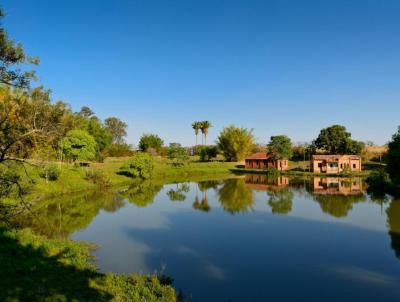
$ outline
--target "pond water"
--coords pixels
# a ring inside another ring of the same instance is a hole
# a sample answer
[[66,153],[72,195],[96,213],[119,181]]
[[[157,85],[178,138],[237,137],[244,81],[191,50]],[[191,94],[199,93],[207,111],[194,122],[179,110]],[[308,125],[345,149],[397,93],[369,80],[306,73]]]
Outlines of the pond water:
[[41,221],[31,220],[32,226],[43,233],[54,236],[69,236],[73,239],[93,242],[100,247],[95,253],[100,270],[124,273],[163,273],[173,278],[175,287],[181,290],[188,301],[323,301],[400,301],[400,201],[373,199],[365,193],[361,179],[317,178],[305,180],[282,177],[270,179],[260,175],[248,175],[237,178],[161,185],[148,180],[120,193],[100,193],[47,201],[40,210]]

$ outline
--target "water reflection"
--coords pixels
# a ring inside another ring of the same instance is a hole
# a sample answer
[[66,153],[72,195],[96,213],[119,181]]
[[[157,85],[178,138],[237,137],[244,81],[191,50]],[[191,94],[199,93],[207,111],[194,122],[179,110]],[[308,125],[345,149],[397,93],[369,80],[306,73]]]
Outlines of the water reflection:
[[[265,301],[265,296],[274,301],[294,301],[299,295],[306,301],[397,301],[400,297],[400,229],[400,202],[388,199],[386,203],[376,203],[366,192],[361,179],[316,178],[310,179],[281,177],[273,178],[255,174],[233,179],[185,183],[164,184],[148,181],[133,185],[119,194],[105,192],[53,199],[42,203],[35,210],[40,220],[26,217],[25,222],[45,234],[53,236],[70,236],[74,239],[93,242],[101,247],[96,252],[100,268],[105,271],[152,273],[162,267],[166,267],[166,273],[175,279],[175,285],[186,293],[193,295],[195,301]],[[291,287],[295,293],[286,290]]]
[[389,233],[389,235],[391,239],[391,246],[394,251],[396,256],[400,259],[400,201],[392,201],[389,206],[387,210],[387,218]]
[[222,208],[229,213],[233,214],[250,211],[255,201],[254,196],[252,189],[247,186],[244,179],[241,178],[237,179],[231,179],[224,181],[221,187],[218,188],[218,199],[220,203]]
[[156,184],[151,180],[147,180],[140,183],[136,183],[123,192],[121,195],[129,201],[139,207],[145,207],[152,203],[153,203],[155,196],[160,192],[164,185]]
[[67,237],[75,231],[83,229],[89,225],[94,218],[98,215],[101,210],[111,213],[115,212],[124,206],[125,202],[123,198],[117,193],[109,191],[100,191],[89,194],[81,194],[73,196],[63,196],[47,200],[33,207],[32,211],[21,217],[15,222],[30,227],[38,233],[51,237]]

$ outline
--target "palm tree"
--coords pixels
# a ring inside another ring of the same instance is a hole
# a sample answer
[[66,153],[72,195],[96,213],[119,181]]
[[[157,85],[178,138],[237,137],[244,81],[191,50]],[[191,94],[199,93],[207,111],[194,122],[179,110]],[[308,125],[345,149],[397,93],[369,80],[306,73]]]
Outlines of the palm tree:
[[202,134],[203,136],[204,134],[204,144],[206,144],[206,140],[208,133],[208,129],[212,127],[212,124],[208,121],[202,121],[201,124],[201,129],[200,127]]
[[201,128],[201,122],[196,121],[192,123],[192,128],[194,129],[196,138],[196,147],[198,144],[198,135],[199,131]]

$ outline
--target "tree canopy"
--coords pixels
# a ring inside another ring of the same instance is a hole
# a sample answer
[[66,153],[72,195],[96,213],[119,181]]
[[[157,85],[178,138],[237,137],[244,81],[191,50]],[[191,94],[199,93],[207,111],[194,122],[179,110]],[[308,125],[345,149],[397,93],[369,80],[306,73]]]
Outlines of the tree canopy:
[[271,154],[274,159],[288,159],[292,157],[293,153],[292,143],[289,137],[285,135],[280,135],[276,136],[271,136],[270,141],[267,146],[268,148],[269,153]]
[[2,20],[5,15],[2,9],[0,7],[0,82],[7,85],[17,87],[24,88],[28,88],[31,80],[35,78],[35,72],[31,70],[27,71],[25,70],[21,70],[21,66],[25,66],[30,64],[37,65],[39,62],[38,58],[31,57],[25,54],[22,44],[18,43],[17,45],[14,41],[10,40],[5,30],[2,25]]
[[127,124],[116,117],[110,117],[105,119],[105,125],[109,131],[111,135],[113,144],[121,144],[125,143],[125,138],[127,135],[127,129],[128,125]]
[[364,146],[362,142],[355,141],[351,137],[351,133],[346,130],[345,126],[339,125],[334,125],[329,127],[328,127],[321,130],[319,135],[315,141],[314,139],[313,145],[315,149],[320,149],[330,154],[360,154]]
[[153,149],[158,152],[159,152],[162,147],[164,143],[162,139],[156,134],[143,134],[140,139],[139,144],[139,149],[142,151],[150,151],[148,150]]
[[397,132],[392,136],[392,140],[389,142],[388,147],[388,151],[386,157],[387,167],[387,171],[389,174],[393,182],[400,184],[400,127],[399,127]]
[[231,126],[224,128],[219,135],[218,140],[218,147],[222,152],[227,161],[238,161],[242,160],[251,153],[253,148],[255,144],[255,139],[252,130],[231,125]]
[[70,159],[74,160],[94,160],[96,155],[97,145],[94,139],[90,134],[85,131],[81,130],[72,130],[67,133],[66,137],[61,140],[60,146],[65,156]]

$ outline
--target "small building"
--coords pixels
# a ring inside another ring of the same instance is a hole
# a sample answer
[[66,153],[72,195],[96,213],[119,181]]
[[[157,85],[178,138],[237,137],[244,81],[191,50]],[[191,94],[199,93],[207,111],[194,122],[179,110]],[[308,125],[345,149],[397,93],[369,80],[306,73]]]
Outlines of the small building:
[[312,172],[317,173],[322,173],[333,174],[340,173],[344,171],[361,172],[362,168],[361,163],[361,157],[356,155],[313,155],[311,159],[310,167]]
[[248,169],[276,169],[281,171],[285,171],[288,170],[289,166],[288,162],[290,162],[286,159],[276,160],[271,157],[268,153],[264,152],[259,152],[250,156],[245,159],[245,168]]

